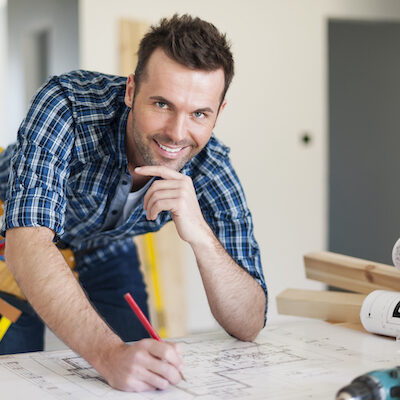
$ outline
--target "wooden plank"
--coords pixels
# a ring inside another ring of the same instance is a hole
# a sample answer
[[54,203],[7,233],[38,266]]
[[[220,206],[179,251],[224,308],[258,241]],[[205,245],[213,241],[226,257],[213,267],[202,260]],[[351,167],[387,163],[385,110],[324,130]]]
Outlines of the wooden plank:
[[343,322],[360,323],[360,311],[362,303],[366,296],[361,294],[347,293],[331,291],[302,290],[300,289],[287,289],[278,295],[276,299],[277,303],[278,313],[283,314],[328,320],[332,322]]
[[21,311],[4,300],[0,298],[0,315],[5,317],[11,321],[12,322],[16,322],[21,314],[22,313]]
[[142,21],[126,19],[121,19],[119,24],[120,36],[120,49],[119,53],[120,61],[120,72],[123,76],[127,76],[134,72],[137,64],[137,53],[140,41],[149,28],[149,23]]
[[[359,331],[365,333],[371,333],[367,331],[366,331],[361,322],[357,323],[353,322],[333,322],[334,325],[343,327],[354,330]],[[329,322],[331,321],[326,321]],[[394,337],[393,339],[395,339]]]
[[393,290],[398,291],[400,288],[400,272],[392,266],[330,252],[315,252],[304,255],[304,260],[306,275],[307,278],[328,284],[329,285],[359,293],[363,293],[367,294],[375,290]]
[[139,257],[141,261],[141,268],[147,288],[149,297],[148,304],[152,323],[157,331],[160,327],[161,322],[166,328],[167,336],[171,338],[183,336],[187,334],[186,311],[186,298],[184,276],[184,261],[185,245],[178,235],[174,222],[170,222],[163,227],[160,231],[152,234],[157,255],[157,268],[160,278],[160,288],[162,299],[162,315],[157,312],[155,288],[149,268],[146,264],[148,261],[145,253],[143,237],[139,236],[134,239],[138,249]]
[[159,265],[159,270],[161,279],[162,292],[164,303],[164,317],[169,337],[179,337],[187,335],[186,310],[186,297],[185,270],[184,266],[185,262],[185,242],[181,240],[177,232],[175,224],[171,221],[164,226],[154,237],[158,255]]
[[[154,282],[151,281],[151,275],[146,267],[145,245],[142,237],[136,237],[134,241],[137,245],[140,259],[142,263],[142,270],[148,291],[150,316],[156,330],[160,319],[165,324],[168,337],[184,336],[187,334],[185,305],[186,301],[183,267],[185,257],[183,241],[179,238],[174,223],[167,223],[160,231],[153,234],[157,263],[157,270],[159,271],[162,300],[162,313],[157,312],[156,306]],[[121,75],[126,76],[134,72],[137,62],[137,52],[140,41],[151,25],[145,21],[129,19],[121,19],[119,23],[119,33],[120,49],[119,54]]]
[[25,297],[16,282],[13,275],[9,269],[4,261],[0,261],[0,292],[7,292],[5,293],[11,294],[19,298],[20,299],[25,300]]

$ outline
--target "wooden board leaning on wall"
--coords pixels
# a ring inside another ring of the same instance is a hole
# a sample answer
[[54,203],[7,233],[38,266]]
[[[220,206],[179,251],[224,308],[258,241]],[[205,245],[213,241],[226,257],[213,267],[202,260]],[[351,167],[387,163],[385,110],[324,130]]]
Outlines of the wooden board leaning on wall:
[[[162,337],[172,337],[183,336],[187,334],[186,322],[184,269],[185,249],[184,244],[179,237],[173,223],[168,223],[158,232],[150,234],[150,240],[143,235],[134,239],[137,246],[145,281],[148,289],[149,299],[149,307],[152,323]],[[147,22],[128,19],[121,19],[119,25],[120,44],[119,48],[120,58],[120,74],[125,77],[134,72],[137,62],[137,52],[140,41],[151,25]],[[154,252],[153,256],[149,256],[150,251]],[[155,257],[155,272],[153,263]],[[154,246],[152,250],[148,247]]]

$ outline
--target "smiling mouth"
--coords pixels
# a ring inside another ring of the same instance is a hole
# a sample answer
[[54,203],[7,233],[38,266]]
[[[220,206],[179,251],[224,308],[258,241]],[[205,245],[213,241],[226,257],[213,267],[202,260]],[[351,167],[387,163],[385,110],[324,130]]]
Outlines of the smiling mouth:
[[155,141],[160,148],[165,151],[172,154],[177,153],[183,149],[185,147],[178,147],[174,148],[168,147],[164,145],[155,140]]

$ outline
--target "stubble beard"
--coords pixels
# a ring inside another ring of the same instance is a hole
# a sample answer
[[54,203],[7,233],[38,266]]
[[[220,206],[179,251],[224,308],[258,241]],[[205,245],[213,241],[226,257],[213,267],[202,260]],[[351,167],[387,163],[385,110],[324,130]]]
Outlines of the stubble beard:
[[[165,159],[165,161],[157,160],[152,151],[149,142],[145,135],[139,130],[135,121],[135,117],[133,112],[132,119],[132,138],[135,148],[135,158],[134,162],[135,166],[166,166],[179,172],[191,158],[193,158],[198,152],[194,151],[195,147],[194,144],[190,144],[191,150],[188,154],[179,159],[170,159],[172,160]],[[162,143],[168,142],[163,134],[156,134],[152,136],[152,140],[159,138]]]

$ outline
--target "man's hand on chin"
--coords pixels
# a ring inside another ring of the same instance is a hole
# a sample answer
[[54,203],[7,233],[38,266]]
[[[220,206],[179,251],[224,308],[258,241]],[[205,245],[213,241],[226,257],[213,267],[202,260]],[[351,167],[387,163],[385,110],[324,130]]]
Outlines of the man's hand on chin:
[[147,220],[155,220],[161,211],[169,211],[174,222],[181,239],[191,244],[201,241],[203,237],[210,235],[211,231],[202,214],[191,178],[181,173],[164,166],[144,166],[135,169],[135,173],[145,176],[156,176],[164,179],[154,181],[148,190],[144,198],[144,208],[147,212]]

